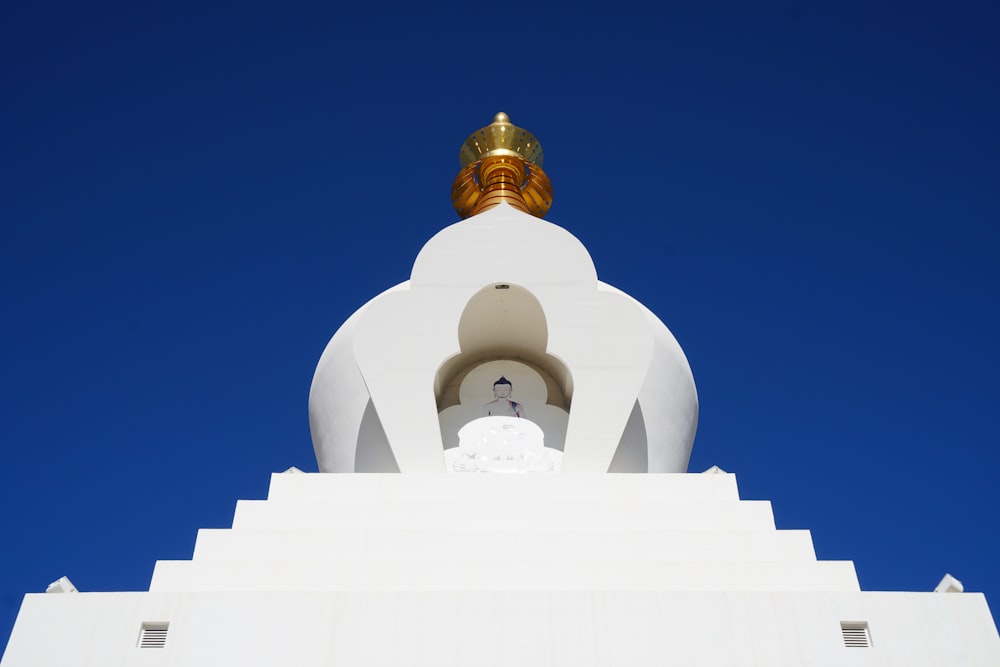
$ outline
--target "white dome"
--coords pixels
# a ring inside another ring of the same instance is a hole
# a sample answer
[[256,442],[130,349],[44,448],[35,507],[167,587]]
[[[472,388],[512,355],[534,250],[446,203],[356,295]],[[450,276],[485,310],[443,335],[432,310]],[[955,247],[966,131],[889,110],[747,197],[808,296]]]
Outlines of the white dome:
[[309,410],[313,442],[321,472],[445,472],[444,454],[459,414],[474,415],[479,405],[462,405],[461,382],[484,364],[504,362],[524,379],[514,383],[514,393],[531,385],[547,387],[525,415],[543,425],[547,445],[563,450],[562,472],[685,472],[695,433],[698,407],[694,381],[685,356],[671,333],[653,313],[623,292],[598,281],[593,262],[583,245],[563,228],[502,205],[441,230],[419,252],[409,280],[377,296],[351,316],[331,339],[318,364],[310,393]]

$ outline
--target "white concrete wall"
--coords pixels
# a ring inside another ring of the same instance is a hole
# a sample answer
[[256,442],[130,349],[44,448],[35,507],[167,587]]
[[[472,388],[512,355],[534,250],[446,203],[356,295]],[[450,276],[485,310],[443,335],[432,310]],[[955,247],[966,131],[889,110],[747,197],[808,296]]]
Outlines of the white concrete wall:
[[[87,593],[58,595],[30,594],[25,599],[1,667],[272,667],[276,665],[368,667],[481,667],[525,666],[609,667],[643,665],[754,667],[996,667],[1000,662],[1000,642],[982,594],[831,592],[743,592],[656,591],[444,592],[385,593],[370,592]],[[146,621],[170,621],[165,649],[136,648],[140,625]],[[839,627],[842,621],[868,621],[873,644],[871,648],[845,648]]]

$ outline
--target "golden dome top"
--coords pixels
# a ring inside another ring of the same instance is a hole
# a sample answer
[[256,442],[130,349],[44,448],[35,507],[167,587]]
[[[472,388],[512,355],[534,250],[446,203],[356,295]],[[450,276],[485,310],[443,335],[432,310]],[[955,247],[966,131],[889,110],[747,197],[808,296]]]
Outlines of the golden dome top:
[[507,114],[500,112],[495,115],[492,123],[469,136],[460,150],[461,170],[452,185],[452,199],[456,212],[463,218],[471,217],[502,203],[537,217],[543,217],[550,208],[552,199],[552,185],[541,167],[543,155],[540,143],[531,133],[512,124]]
[[543,154],[541,146],[537,139],[529,132],[512,124],[507,114],[499,111],[495,116],[491,124],[478,130],[467,138],[460,151],[460,163],[463,168],[486,157],[501,155],[515,156],[540,167],[543,162]]

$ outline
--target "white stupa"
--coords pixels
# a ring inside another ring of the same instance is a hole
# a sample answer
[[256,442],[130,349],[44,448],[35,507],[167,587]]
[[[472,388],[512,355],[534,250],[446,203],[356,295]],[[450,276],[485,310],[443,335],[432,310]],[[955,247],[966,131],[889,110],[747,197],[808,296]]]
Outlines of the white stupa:
[[466,141],[452,197],[463,220],[444,229],[423,246],[408,281],[377,295],[343,324],[319,359],[308,408],[320,474],[291,470],[273,476],[267,500],[239,501],[231,530],[200,530],[191,561],[158,561],[148,592],[80,593],[64,578],[24,601],[1,667],[213,666],[486,666],[731,665],[762,666],[927,665],[1000,666],[1000,639],[983,595],[968,593],[950,576],[933,593],[862,592],[851,561],[817,561],[808,530],[776,530],[769,502],[740,500],[734,476],[718,469],[686,474],[698,416],[697,392],[684,353],[660,319],[628,295],[600,281],[586,248],[565,229],[540,219],[552,199],[537,139],[501,115]]

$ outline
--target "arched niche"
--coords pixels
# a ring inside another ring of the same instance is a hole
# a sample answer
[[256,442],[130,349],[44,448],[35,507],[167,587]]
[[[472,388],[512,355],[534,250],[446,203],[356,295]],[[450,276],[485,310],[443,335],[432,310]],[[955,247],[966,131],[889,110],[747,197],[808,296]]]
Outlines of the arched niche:
[[444,362],[438,370],[435,379],[435,394],[439,412],[461,402],[459,391],[463,381],[470,371],[488,361],[503,360],[517,361],[535,370],[545,383],[548,397],[546,403],[568,411],[572,400],[573,385],[570,371],[559,359],[546,353],[548,330],[545,315],[540,303],[530,291],[516,284],[494,283],[481,288],[466,304],[459,322],[459,338],[460,352]]
[[458,431],[470,421],[485,415],[484,405],[493,399],[493,384],[502,376],[513,382],[513,401],[524,401],[525,418],[537,424],[545,432],[545,445],[561,451],[564,444],[572,393],[571,375],[565,365],[555,357],[546,353],[548,332],[545,315],[539,302],[529,290],[515,284],[497,283],[482,288],[466,304],[459,322],[460,352],[441,365],[436,375],[435,388],[443,446],[447,449],[458,446]]

